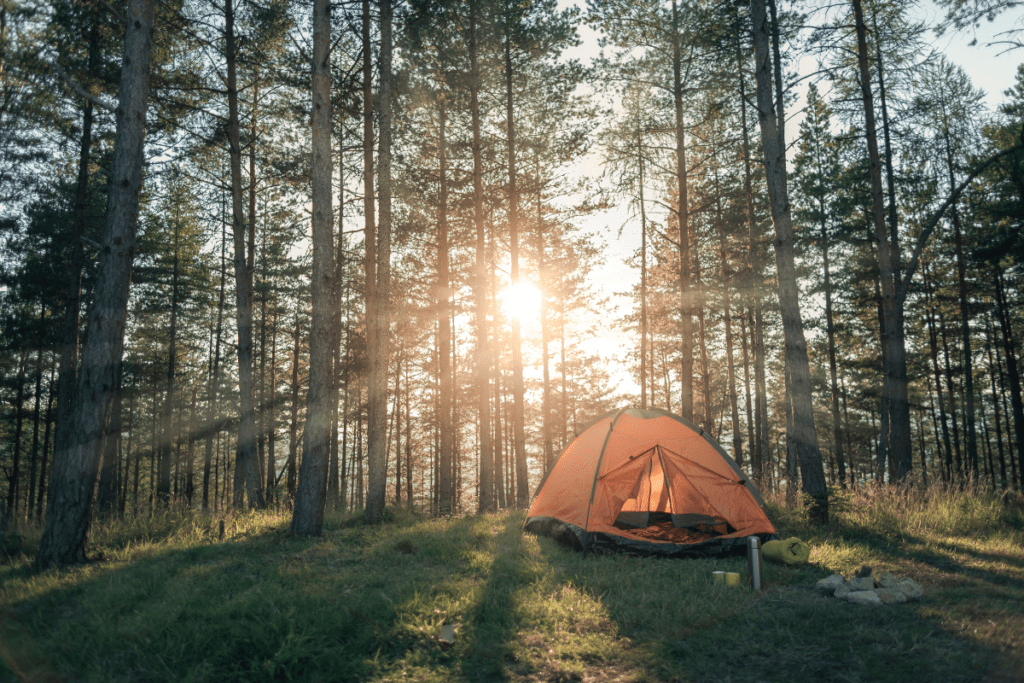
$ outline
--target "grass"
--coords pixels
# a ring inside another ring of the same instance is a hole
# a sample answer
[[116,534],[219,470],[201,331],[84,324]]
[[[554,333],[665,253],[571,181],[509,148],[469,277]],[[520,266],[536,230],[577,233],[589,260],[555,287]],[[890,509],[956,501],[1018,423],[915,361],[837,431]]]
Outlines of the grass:
[[[745,560],[664,560],[579,554],[521,531],[521,512],[441,520],[397,511],[386,525],[368,528],[355,519],[329,514],[321,540],[291,538],[285,513],[264,513],[225,517],[225,539],[219,539],[219,519],[197,515],[164,517],[98,526],[90,547],[104,558],[85,567],[36,573],[30,565],[39,530],[29,528],[0,570],[0,681],[604,681],[1020,681],[1024,673],[1024,505],[983,493],[882,489],[838,496],[830,527],[809,526],[800,508],[769,502],[783,537],[798,535],[813,545],[811,565],[798,569],[768,564],[764,594],[710,585],[711,570],[743,571]],[[854,606],[814,593],[814,582],[833,572],[850,573],[863,564],[915,578],[926,588],[922,602],[876,608]],[[444,624],[456,626],[453,646],[438,640]]]

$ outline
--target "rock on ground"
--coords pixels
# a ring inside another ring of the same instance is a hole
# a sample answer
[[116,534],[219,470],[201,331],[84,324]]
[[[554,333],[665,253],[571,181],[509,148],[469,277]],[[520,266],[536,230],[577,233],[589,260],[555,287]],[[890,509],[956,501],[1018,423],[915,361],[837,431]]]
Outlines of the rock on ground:
[[900,588],[897,587],[893,588],[879,588],[874,591],[883,604],[896,603],[902,603],[907,601],[907,596]]
[[816,588],[821,591],[828,593],[834,593],[835,589],[844,583],[844,579],[842,575],[838,574],[834,574],[826,578],[819,580],[816,585]]
[[847,596],[848,601],[855,604],[872,605],[882,605],[883,603],[875,591],[871,590],[859,591],[850,592]]
[[874,578],[877,585],[883,588],[895,588],[898,586],[899,580],[896,576],[888,572],[883,572]]
[[851,591],[872,591],[875,587],[874,579],[869,576],[865,577],[851,579],[848,583]]
[[909,578],[904,578],[899,581],[899,588],[906,596],[910,600],[919,600],[923,595],[923,590],[920,585],[912,579],[908,577]]

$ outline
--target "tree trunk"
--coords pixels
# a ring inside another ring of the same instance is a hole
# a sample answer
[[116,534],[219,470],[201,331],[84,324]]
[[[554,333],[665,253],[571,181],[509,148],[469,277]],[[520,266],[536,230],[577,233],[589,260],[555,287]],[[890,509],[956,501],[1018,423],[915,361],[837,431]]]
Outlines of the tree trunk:
[[[979,472],[976,425],[976,416],[974,392],[973,359],[970,324],[971,315],[966,278],[966,261],[964,253],[964,240],[958,208],[955,202],[951,208],[951,217],[954,228],[955,248],[957,267],[958,297],[960,312],[960,328],[964,363],[962,370],[964,380],[965,402],[965,425],[967,454],[967,462],[971,476],[977,479]],[[956,187],[948,129],[945,134],[946,156],[951,192],[955,191]]]
[[224,0],[228,100],[229,106],[227,129],[230,151],[230,174],[236,298],[237,352],[239,371],[239,398],[240,410],[236,454],[236,472],[232,503],[237,508],[243,507],[247,495],[249,507],[263,508],[265,501],[260,483],[260,474],[256,449],[255,398],[253,370],[253,345],[252,332],[253,302],[251,245],[249,258],[246,253],[247,222],[243,207],[240,135],[236,65],[236,40],[234,30],[234,0]]
[[[42,415],[41,405],[43,368],[42,363],[43,350],[39,349],[36,353],[36,359],[34,371],[35,377],[32,445],[29,466],[29,480],[25,513],[26,519],[31,519],[34,508],[36,491],[35,487],[37,466],[39,453],[39,434]],[[45,318],[45,309],[43,309],[40,320],[40,329],[44,328]]]
[[18,517],[18,492],[20,477],[20,462],[24,412],[23,407],[26,378],[25,368],[28,352],[24,351],[18,363],[18,371],[16,379],[17,390],[12,405],[15,417],[15,431],[13,437],[11,468],[8,474],[8,488],[6,504],[6,516],[3,520],[3,527],[0,531],[0,539],[6,532],[9,521]]
[[956,392],[953,382],[954,375],[951,365],[948,335],[943,313],[939,311],[939,325],[941,332],[943,347],[944,364],[947,390],[950,400],[950,414],[952,419],[953,439],[953,459],[947,462],[951,482],[952,482],[954,470],[960,474],[963,474],[961,445],[957,415],[957,403]]
[[1004,354],[1007,362],[1007,373],[1009,381],[1016,442],[1018,473],[1024,480],[1024,401],[1022,397],[1020,374],[1017,359],[1016,344],[1011,323],[1009,307],[1007,303],[1006,290],[1002,273],[996,268],[994,274],[997,311],[1001,329]]
[[885,324],[882,334],[883,355],[885,363],[882,394],[888,406],[888,434],[883,435],[896,463],[896,481],[904,482],[912,470],[912,447],[905,348],[905,335],[902,302],[896,294],[900,290],[896,281],[895,258],[886,229],[881,180],[881,164],[877,145],[873,98],[868,62],[866,35],[861,0],[852,0],[857,34],[859,74],[865,115],[865,127],[871,170],[872,196],[872,214],[875,231]]
[[448,175],[446,134],[447,116],[445,95],[441,94],[437,99],[438,109],[438,134],[439,192],[437,222],[437,281],[436,288],[438,340],[439,394],[439,447],[437,491],[438,503],[438,514],[445,516],[453,514],[454,501],[453,476],[454,438],[453,416],[455,396],[452,369],[452,330],[451,326],[452,304],[448,225]]
[[[512,332],[513,400],[513,438],[516,475],[516,505],[525,509],[529,503],[529,494],[525,442],[525,426],[524,385],[520,319],[513,315],[511,320]],[[509,180],[508,189],[510,236],[511,284],[514,288],[519,282],[519,201],[516,172],[515,136],[511,40],[511,26],[506,26],[505,49],[507,139],[508,170]],[[506,21],[511,22],[511,10],[509,14]]]
[[368,340],[369,371],[368,382],[368,453],[369,475],[365,516],[367,522],[374,523],[380,520],[384,510],[386,490],[387,408],[387,375],[389,362],[391,221],[391,141],[392,11],[391,0],[379,0],[381,36],[379,100],[379,117],[380,137],[378,161],[379,227],[377,232],[375,280],[375,310],[373,316],[367,315],[368,326],[373,328],[372,338]]
[[116,381],[111,402],[110,413],[104,443],[97,495],[97,515],[104,517],[109,517],[116,511],[121,439],[122,424],[121,411],[122,400],[121,396],[122,372],[123,368],[119,365],[116,375]]
[[[754,372],[754,418],[752,423],[753,437],[751,441],[751,475],[760,483],[769,445],[767,422],[767,392],[764,359],[763,321],[761,287],[758,281],[760,270],[753,195],[750,145],[747,122],[747,98],[745,90],[745,71],[741,62],[740,43],[737,39],[737,69],[739,76],[742,145],[744,166],[744,182],[745,214],[748,226],[749,242],[749,289],[752,300],[750,317],[751,329],[750,351],[753,356]],[[751,398],[748,394],[748,407]]]
[[178,304],[178,279],[179,275],[178,242],[178,226],[176,215],[175,223],[170,325],[168,341],[168,360],[165,390],[166,395],[162,420],[163,435],[158,456],[157,467],[158,473],[157,498],[160,505],[167,506],[170,501],[171,475],[171,449],[175,438],[172,421],[176,373],[176,343]]
[[[1001,414],[999,402],[999,393],[997,388],[995,363],[993,359],[993,347],[995,343],[995,337],[993,332],[990,317],[986,322],[986,348],[988,364],[988,373],[990,377],[995,423],[998,458],[1000,467],[1000,476],[1001,486],[1005,491],[1009,485],[1007,478],[1006,464],[1002,436]],[[993,475],[993,486],[995,485]]]
[[721,199],[722,195],[718,182],[718,174],[716,169],[715,177],[716,189],[716,220],[719,238],[721,267],[722,271],[723,313],[726,337],[726,354],[729,400],[731,412],[731,425],[733,449],[733,456],[738,464],[742,466],[743,461],[742,448],[742,434],[740,426],[735,366],[733,355],[734,346],[731,313],[731,298],[727,258],[725,225],[722,213]]
[[934,304],[932,300],[933,294],[933,289],[928,280],[928,267],[922,266],[922,273],[925,286],[926,300],[928,304],[927,322],[929,334],[929,347],[938,402],[944,454],[943,466],[941,469],[943,480],[949,483],[952,469],[952,449],[946,410],[941,379],[941,373],[938,362],[938,334],[936,330]]
[[469,0],[470,20],[469,35],[470,69],[470,102],[472,126],[473,184],[473,210],[476,235],[476,275],[473,286],[475,302],[476,334],[476,385],[479,428],[479,483],[480,493],[478,501],[479,512],[489,512],[494,510],[493,471],[493,447],[491,429],[489,379],[491,362],[487,294],[488,275],[482,178],[483,169],[480,122],[477,22],[478,0]]
[[297,477],[298,439],[297,429],[298,425],[299,391],[299,366],[300,344],[300,321],[297,314],[293,339],[294,351],[291,378],[291,410],[289,432],[289,455],[286,467],[287,472],[286,485],[288,495],[290,499],[294,500],[296,491]]
[[128,6],[124,53],[117,113],[113,160],[103,243],[93,302],[88,319],[88,337],[84,347],[82,368],[77,378],[69,428],[69,442],[55,454],[46,525],[36,558],[36,568],[84,562],[93,487],[113,389],[121,358],[140,192],[153,20],[153,0],[132,0]]
[[312,137],[311,181],[312,189],[312,236],[313,262],[312,285],[312,321],[309,340],[310,353],[306,418],[303,436],[303,454],[291,528],[292,533],[301,536],[317,536],[321,534],[326,498],[332,413],[330,400],[332,396],[333,316],[335,304],[333,294],[334,256],[332,198],[331,102],[330,93],[331,82],[329,52],[331,41],[330,0],[314,0],[313,15]]
[[639,373],[641,392],[641,409],[646,410],[648,406],[648,377],[647,373],[648,343],[647,268],[647,229],[644,184],[644,164],[642,132],[638,125],[637,138],[638,185],[641,223],[641,238],[640,327],[641,336],[640,345]]
[[677,1],[672,0],[672,38],[671,42],[673,75],[673,85],[672,89],[674,112],[675,169],[678,198],[677,214],[679,234],[679,269],[681,330],[681,393],[680,414],[688,420],[693,421],[693,313],[694,303],[691,298],[690,247],[687,175],[685,148],[685,133],[683,111],[682,59],[679,30],[680,17]]
[[42,518],[45,500],[49,482],[47,469],[51,440],[51,427],[53,419],[53,405],[56,392],[56,387],[54,375],[56,359],[52,359],[50,368],[49,387],[45,421],[44,438],[38,488],[38,494],[35,504],[35,518]]
[[[58,377],[57,416],[55,430],[55,452],[67,452],[76,436],[70,433],[72,407],[79,357],[80,316],[82,291],[82,276],[85,263],[85,254],[81,238],[85,236],[89,193],[89,165],[91,158],[93,103],[87,100],[83,108],[75,207],[75,230],[71,245],[71,263],[68,272],[68,290],[61,344],[61,350]],[[100,23],[99,10],[95,9],[89,37],[88,69],[91,74],[98,68],[100,59],[99,32]]]
[[[225,223],[222,219],[221,272],[221,279],[219,288],[215,344],[212,362],[212,367],[209,380],[203,482],[203,501],[202,508],[204,512],[209,511],[209,489],[211,469],[213,457],[213,440],[215,433],[219,434],[219,428],[214,430],[214,422],[217,416],[217,395],[219,386],[220,364],[220,354],[223,326],[223,314],[225,294],[226,274],[226,230]],[[216,489],[214,495],[214,503],[216,506]]]
[[757,101],[764,153],[769,202],[776,235],[775,246],[780,308],[784,331],[786,356],[789,366],[794,428],[792,437],[798,455],[804,492],[813,498],[810,514],[813,521],[824,523],[828,521],[828,495],[813,417],[811,377],[800,309],[795,263],[795,241],[788,197],[784,146],[781,142],[772,101],[768,57],[768,24],[763,0],[751,0],[756,61]]

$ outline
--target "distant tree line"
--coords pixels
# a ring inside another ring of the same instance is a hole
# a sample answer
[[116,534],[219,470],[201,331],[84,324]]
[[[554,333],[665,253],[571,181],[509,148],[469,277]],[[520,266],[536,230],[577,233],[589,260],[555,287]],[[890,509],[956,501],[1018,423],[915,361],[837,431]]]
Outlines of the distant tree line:
[[[292,505],[294,533],[317,536],[326,508],[361,511],[372,523],[390,503],[441,515],[526,506],[547,468],[587,421],[624,401],[676,411],[722,442],[763,486],[805,491],[815,519],[828,519],[828,488],[880,483],[978,480],[998,490],[1021,487],[1024,417],[1019,366],[1021,229],[1024,218],[1024,69],[998,112],[989,112],[963,70],[924,48],[924,32],[901,3],[871,2],[785,8],[770,2],[594,1],[584,9],[559,9],[554,0],[381,0],[337,3],[57,0],[42,5],[0,0],[0,455],[4,528],[46,520],[39,566],[83,561],[90,519],[188,509],[210,511]],[[619,203],[631,207],[641,247],[625,259],[639,274],[623,316],[587,275],[607,258],[608,237],[584,229],[586,215]],[[950,3],[949,28],[1012,9],[1012,3]],[[604,50],[590,65],[569,58],[582,21],[600,33]],[[542,292],[536,319],[520,318],[504,298],[524,281]],[[610,326],[625,330],[630,340],[624,367],[591,341]],[[793,64],[810,56],[819,66],[804,97],[797,99]],[[626,372],[639,390],[625,396],[615,387]],[[603,175],[592,181],[579,168],[600,163]]]

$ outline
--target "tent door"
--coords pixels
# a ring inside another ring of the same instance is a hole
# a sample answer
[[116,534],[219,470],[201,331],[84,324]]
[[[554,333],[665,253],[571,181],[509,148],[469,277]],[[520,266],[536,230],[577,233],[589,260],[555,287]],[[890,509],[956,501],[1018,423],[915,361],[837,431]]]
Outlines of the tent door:
[[649,524],[649,508],[648,499],[650,495],[650,485],[649,481],[651,468],[650,461],[642,468],[626,502],[620,510],[615,521],[616,525],[629,528],[646,528]]

